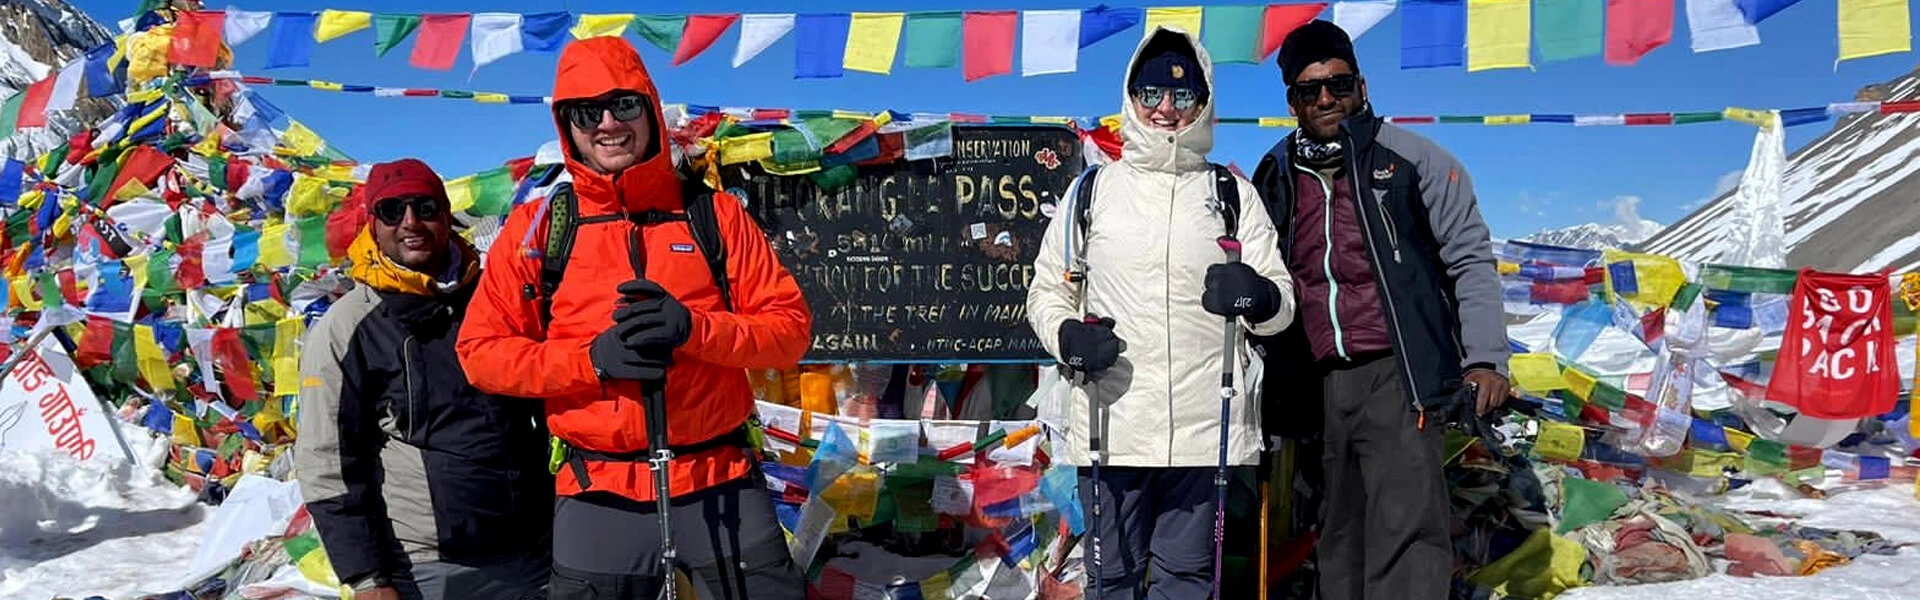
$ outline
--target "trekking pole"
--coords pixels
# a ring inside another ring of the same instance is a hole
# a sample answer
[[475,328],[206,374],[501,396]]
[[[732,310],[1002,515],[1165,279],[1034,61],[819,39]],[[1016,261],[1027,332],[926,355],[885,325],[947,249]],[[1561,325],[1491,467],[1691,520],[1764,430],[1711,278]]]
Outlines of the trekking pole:
[[671,506],[668,467],[674,455],[668,444],[668,436],[665,413],[664,381],[643,382],[644,407],[650,448],[649,469],[655,484],[656,502],[662,542],[662,588],[660,597],[669,600],[678,600],[678,579],[675,573],[677,554],[671,524],[670,510]]
[[[1090,530],[1092,568],[1088,569],[1089,580],[1095,600],[1104,600],[1104,591],[1100,584],[1101,553],[1100,522],[1101,511],[1100,468],[1104,458],[1103,442],[1101,430],[1101,416],[1102,406],[1092,388],[1088,387],[1088,373],[1084,370],[1076,369],[1074,375],[1076,383],[1086,394],[1089,402],[1089,456],[1091,463],[1091,513],[1088,525]],[[1088,324],[1100,321],[1093,314],[1087,314],[1084,319]]]
[[[1221,402],[1220,441],[1217,467],[1214,482],[1216,490],[1216,516],[1214,526],[1215,551],[1213,569],[1213,599],[1219,600],[1221,596],[1227,478],[1226,474],[1231,402],[1235,395],[1233,373],[1238,324],[1237,317],[1230,316],[1225,318],[1226,324],[1224,340],[1222,380],[1220,394]],[[1232,235],[1223,235],[1217,239],[1219,245],[1226,254],[1228,263],[1238,263],[1241,258],[1242,244]]]

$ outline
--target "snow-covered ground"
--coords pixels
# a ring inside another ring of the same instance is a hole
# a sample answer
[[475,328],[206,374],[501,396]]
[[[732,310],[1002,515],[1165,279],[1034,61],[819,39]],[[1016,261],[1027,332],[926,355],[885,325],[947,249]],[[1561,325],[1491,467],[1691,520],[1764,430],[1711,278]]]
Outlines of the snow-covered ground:
[[[97,595],[116,600],[175,590],[187,573],[215,515],[196,504],[191,493],[168,484],[157,472],[165,451],[165,440],[134,440],[143,465],[83,465],[63,455],[36,455],[0,449],[0,598],[30,600]],[[1803,578],[1737,578],[1720,575],[1684,582],[1635,586],[1583,588],[1561,597],[1571,600],[1745,600],[1754,598],[1823,600],[1920,599],[1920,549],[1910,547],[1894,557],[1866,556],[1848,565]],[[1762,481],[1712,501],[1738,509],[1771,511],[1815,527],[1874,531],[1895,542],[1920,545],[1920,501],[1915,500],[1911,484],[1843,485],[1830,477],[1827,500],[1806,499],[1775,481]]]

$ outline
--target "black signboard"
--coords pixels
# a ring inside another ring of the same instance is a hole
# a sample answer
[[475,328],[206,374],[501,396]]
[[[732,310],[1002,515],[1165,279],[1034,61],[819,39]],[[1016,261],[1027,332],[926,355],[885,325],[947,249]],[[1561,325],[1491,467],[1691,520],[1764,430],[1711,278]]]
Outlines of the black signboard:
[[805,361],[949,362],[1046,359],[1026,319],[1025,301],[1032,278],[1061,276],[1032,272],[1042,235],[1058,201],[1082,169],[1081,144],[1073,130],[1050,126],[954,126],[952,156],[861,167],[854,183],[827,194],[806,176],[774,176],[754,165],[724,170],[725,187],[744,195],[747,205],[803,291],[813,311],[812,345]]

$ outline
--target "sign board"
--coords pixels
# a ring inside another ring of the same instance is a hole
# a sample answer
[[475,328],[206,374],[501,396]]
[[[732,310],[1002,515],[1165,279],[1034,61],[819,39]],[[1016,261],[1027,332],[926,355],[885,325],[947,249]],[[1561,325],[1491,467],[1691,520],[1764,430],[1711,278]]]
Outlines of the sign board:
[[115,435],[110,418],[55,337],[45,336],[36,350],[23,348],[25,354],[0,381],[0,449],[30,451],[53,449],[70,454],[83,461],[118,461],[127,459]]
[[1026,320],[1025,303],[1029,282],[1039,275],[1032,268],[1043,233],[1063,194],[1083,169],[1080,140],[1069,128],[1048,126],[959,126],[953,129],[953,156],[862,167],[854,183],[826,194],[806,176],[772,176],[755,166],[727,169],[723,178],[727,188],[740,194],[801,288],[813,311],[812,345],[806,361],[922,361],[1045,360],[1047,356]]

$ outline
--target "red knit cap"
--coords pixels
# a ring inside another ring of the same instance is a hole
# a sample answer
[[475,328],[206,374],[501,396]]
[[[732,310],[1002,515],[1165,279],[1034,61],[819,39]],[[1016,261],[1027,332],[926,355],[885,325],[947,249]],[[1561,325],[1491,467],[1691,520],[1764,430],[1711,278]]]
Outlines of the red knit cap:
[[383,199],[414,196],[426,196],[438,199],[443,205],[449,201],[442,179],[428,166],[420,160],[409,158],[375,165],[371,170],[364,188],[366,201],[369,207]]

